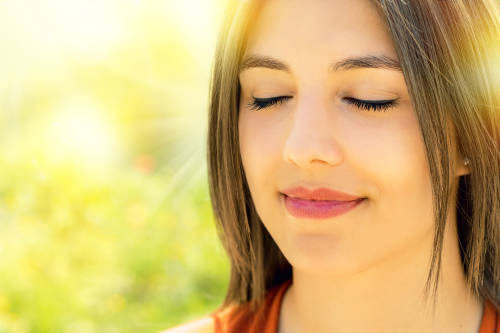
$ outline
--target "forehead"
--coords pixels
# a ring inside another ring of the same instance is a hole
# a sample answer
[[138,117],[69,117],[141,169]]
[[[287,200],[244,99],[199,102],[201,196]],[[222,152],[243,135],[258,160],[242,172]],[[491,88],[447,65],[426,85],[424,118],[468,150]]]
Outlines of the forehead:
[[303,61],[318,64],[326,64],[337,58],[344,58],[348,56],[381,55],[397,58],[390,35],[382,17],[371,0],[265,0],[257,19],[251,28],[247,47],[246,54],[260,54],[272,56],[286,61],[293,66],[295,61],[297,66]]

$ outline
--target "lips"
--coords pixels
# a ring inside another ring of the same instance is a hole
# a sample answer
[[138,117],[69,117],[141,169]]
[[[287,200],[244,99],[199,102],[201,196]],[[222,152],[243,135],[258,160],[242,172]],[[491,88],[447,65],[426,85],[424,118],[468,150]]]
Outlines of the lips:
[[293,216],[299,218],[324,219],[334,217],[345,213],[353,209],[363,202],[365,198],[325,188],[321,188],[310,190],[303,187],[295,187],[282,192],[284,204],[289,213]]
[[325,188],[319,188],[312,190],[310,190],[304,187],[294,187],[281,192],[289,197],[307,200],[317,200],[340,201],[351,201],[355,200],[362,199],[361,197],[352,195],[345,193]]

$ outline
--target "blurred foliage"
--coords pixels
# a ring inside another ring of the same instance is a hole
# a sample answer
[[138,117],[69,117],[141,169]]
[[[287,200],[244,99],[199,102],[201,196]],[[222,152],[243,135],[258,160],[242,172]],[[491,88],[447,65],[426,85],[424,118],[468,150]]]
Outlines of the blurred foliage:
[[0,2],[0,37],[4,51],[0,56],[0,172],[0,332],[155,332],[205,315],[221,303],[228,281],[228,260],[217,238],[208,193],[205,154],[208,83],[218,24],[224,4],[222,0],[166,0],[162,1],[114,0],[5,0]]

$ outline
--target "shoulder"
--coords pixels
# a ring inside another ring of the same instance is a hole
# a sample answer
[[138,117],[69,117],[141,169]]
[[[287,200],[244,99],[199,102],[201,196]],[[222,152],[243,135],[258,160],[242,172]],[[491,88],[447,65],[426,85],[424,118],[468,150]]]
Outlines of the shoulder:
[[158,333],[214,333],[215,329],[214,318],[210,316],[207,316],[202,318],[186,323],[170,328]]

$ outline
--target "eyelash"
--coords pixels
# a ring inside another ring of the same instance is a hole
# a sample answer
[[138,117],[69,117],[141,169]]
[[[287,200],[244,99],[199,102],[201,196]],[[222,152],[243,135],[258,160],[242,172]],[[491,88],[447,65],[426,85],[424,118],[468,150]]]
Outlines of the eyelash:
[[348,103],[356,106],[359,108],[364,109],[370,111],[370,110],[376,112],[384,112],[388,111],[388,109],[396,105],[397,103],[397,99],[389,100],[375,100],[369,101],[361,100],[350,97],[344,97],[346,98],[342,98]]
[[[377,100],[369,101],[361,100],[350,97],[343,98],[347,103],[368,111],[380,112],[384,112],[397,104],[397,99],[391,100]],[[287,100],[293,96],[277,96],[279,97],[261,98],[257,98],[253,97],[254,101],[248,104],[249,108],[253,110],[259,110],[276,104],[280,104]]]
[[277,97],[263,98],[259,98],[253,97],[253,102],[249,103],[248,106],[253,110],[259,110],[276,104],[280,104],[287,100],[288,99],[292,97],[290,96],[279,96]]

